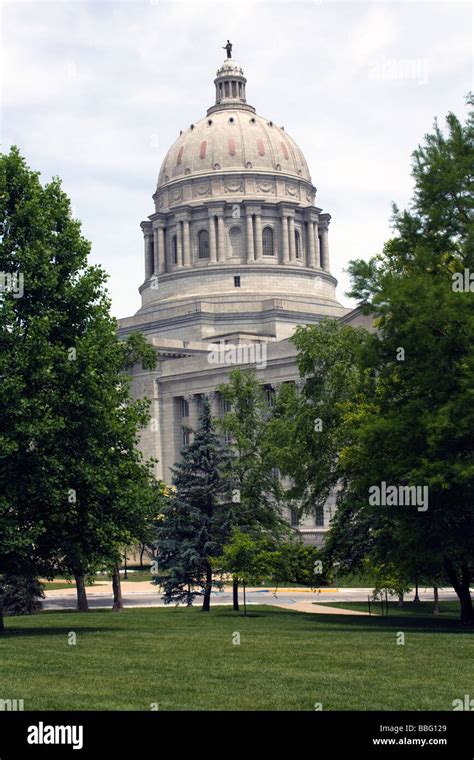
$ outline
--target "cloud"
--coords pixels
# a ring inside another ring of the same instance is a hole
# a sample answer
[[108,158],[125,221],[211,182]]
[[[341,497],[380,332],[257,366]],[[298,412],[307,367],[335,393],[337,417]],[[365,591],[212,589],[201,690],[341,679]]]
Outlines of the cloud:
[[471,10],[467,3],[261,2],[219,3],[118,0],[8,3],[2,3],[2,79],[1,106],[3,150],[17,143],[33,168],[40,170],[45,181],[59,174],[93,244],[92,259],[110,273],[109,287],[116,316],[127,316],[139,309],[138,287],[143,277],[143,244],[139,223],[154,210],[151,200],[162,159],[182,128],[202,117],[214,98],[213,77],[225,54],[221,48],[227,37],[234,43],[234,55],[246,72],[248,98],[260,113],[283,125],[304,151],[318,192],[317,203],[332,214],[330,241],[333,274],[341,281],[339,296],[342,302],[349,282],[343,272],[350,258],[369,256],[380,250],[390,231],[391,200],[405,206],[411,192],[410,155],[438,114],[442,119],[449,110],[462,114],[465,95],[471,87]]

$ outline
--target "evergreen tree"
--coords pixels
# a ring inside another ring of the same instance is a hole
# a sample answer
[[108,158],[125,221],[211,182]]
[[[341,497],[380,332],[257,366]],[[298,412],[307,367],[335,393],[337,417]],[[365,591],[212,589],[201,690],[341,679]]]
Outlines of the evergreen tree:
[[220,556],[227,538],[230,534],[230,509],[232,494],[232,482],[228,474],[228,453],[214,429],[209,401],[204,396],[198,427],[192,442],[183,448],[180,461],[173,469],[173,480],[174,492],[164,505],[158,522],[156,542],[156,554],[159,571],[154,581],[164,587],[165,603],[186,601],[189,605],[197,594],[203,595],[202,611],[209,611],[213,581],[213,572],[210,558]]
[[0,596],[4,614],[9,616],[28,615],[38,612],[42,609],[41,599],[45,597],[43,587],[39,580],[31,576],[19,575],[6,573],[3,577],[0,583]]

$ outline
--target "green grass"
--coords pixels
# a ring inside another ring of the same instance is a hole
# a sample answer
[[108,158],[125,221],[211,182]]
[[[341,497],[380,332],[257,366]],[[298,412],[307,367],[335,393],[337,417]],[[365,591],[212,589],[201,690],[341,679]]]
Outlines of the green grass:
[[[45,590],[57,590],[62,589],[75,588],[75,582],[59,577],[52,581],[43,581],[43,583]],[[122,573],[121,578],[122,583],[133,582],[142,582],[151,581],[153,576],[146,570],[141,571],[129,572],[127,580]],[[113,582],[111,576],[103,575],[98,575],[95,582],[86,582],[86,587],[91,587],[105,582],[109,583]]]
[[[42,581],[45,591],[51,590],[66,589],[71,588],[75,589],[76,587],[74,580],[69,582],[67,580],[63,579],[53,581]],[[90,587],[96,584],[92,583],[85,583],[86,587]]]
[[[335,579],[326,582],[321,588],[330,587],[366,587],[373,588],[375,584],[374,580],[368,576],[356,575],[348,575],[337,579],[337,584]],[[154,577],[146,567],[140,570],[139,566],[128,567],[128,578],[125,578],[123,573],[121,573],[121,581],[126,584],[128,582],[150,582]],[[261,583],[249,584],[253,587],[286,588],[306,587],[307,588],[316,588],[317,584],[307,584],[295,582],[277,582],[270,578],[266,578]],[[64,589],[75,585],[73,581],[69,583],[65,578],[58,577],[52,582],[45,582],[46,589]],[[107,581],[111,582],[111,576],[103,575],[97,575],[97,581]],[[88,587],[95,584],[87,583]],[[232,581],[228,581],[229,586]]]
[[359,574],[353,573],[351,574],[334,576],[331,581],[332,585],[336,585],[342,588],[374,588],[377,582],[375,577],[368,574],[358,573]]
[[61,581],[57,581],[47,582],[43,581],[43,587],[45,591],[52,590],[64,589],[69,588],[75,588],[75,584],[60,580]]
[[[89,613],[47,612],[29,617],[6,618],[7,633],[0,638],[1,698],[24,698],[26,710],[148,710],[156,702],[161,710],[313,710],[315,702],[321,702],[324,710],[452,710],[452,701],[471,693],[474,676],[474,636],[460,626],[450,609],[437,618],[412,612],[396,618],[306,614],[264,606],[252,606],[248,618],[227,607],[216,607],[207,615],[194,608],[169,608],[129,609],[120,614],[98,610]],[[68,646],[68,632],[77,633],[77,646]],[[405,632],[405,646],[396,645],[397,632]],[[232,645],[233,632],[240,632],[241,646]]]
[[136,570],[136,571],[128,573],[128,579],[125,579],[123,573],[121,573],[121,580],[123,583],[132,582],[141,582],[150,581],[154,578],[148,570]]
[[[389,601],[388,606],[388,617],[408,618],[426,618],[436,620],[437,618],[458,620],[460,613],[460,609],[458,601],[444,601],[440,603],[440,612],[438,616],[433,616],[433,603],[424,601],[416,604],[410,601],[405,602],[401,608],[396,601]],[[331,602],[323,600],[314,603],[325,604],[330,607],[354,610],[368,613],[368,606],[367,602]],[[370,607],[372,615],[382,615],[382,606],[380,601],[376,602],[371,601]],[[384,616],[386,613],[386,606],[384,600]]]

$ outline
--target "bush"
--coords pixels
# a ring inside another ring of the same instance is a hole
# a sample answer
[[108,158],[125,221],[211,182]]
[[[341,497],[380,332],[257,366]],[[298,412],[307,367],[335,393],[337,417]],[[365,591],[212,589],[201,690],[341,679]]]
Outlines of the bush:
[[3,611],[4,615],[13,616],[32,614],[41,610],[43,604],[40,600],[45,597],[42,585],[38,579],[34,577],[14,574],[5,574],[0,583],[0,597],[3,604]]

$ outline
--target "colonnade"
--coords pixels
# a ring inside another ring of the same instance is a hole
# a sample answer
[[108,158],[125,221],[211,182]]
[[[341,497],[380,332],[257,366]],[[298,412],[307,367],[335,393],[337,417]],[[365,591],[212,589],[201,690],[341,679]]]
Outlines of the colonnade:
[[[304,210],[303,223],[297,228],[295,221],[295,210],[282,208],[278,219],[280,244],[280,256],[278,253],[275,235],[277,228],[273,220],[272,230],[274,237],[274,261],[288,266],[298,261],[304,263],[308,268],[329,270],[328,218],[318,219],[317,213],[311,210]],[[191,247],[191,211],[174,214],[172,221],[172,240],[167,239],[168,228],[164,219],[155,220],[151,223],[143,223],[145,246],[145,279],[181,268],[189,268],[194,264]],[[246,238],[246,263],[271,262],[270,256],[264,256],[263,230],[267,223],[267,217],[262,217],[261,206],[249,205],[245,207],[245,219],[241,221],[242,231]],[[210,207],[208,211],[207,227],[209,246],[209,264],[226,263],[228,256],[223,207]]]

